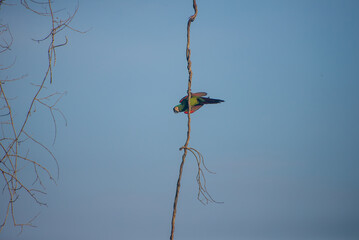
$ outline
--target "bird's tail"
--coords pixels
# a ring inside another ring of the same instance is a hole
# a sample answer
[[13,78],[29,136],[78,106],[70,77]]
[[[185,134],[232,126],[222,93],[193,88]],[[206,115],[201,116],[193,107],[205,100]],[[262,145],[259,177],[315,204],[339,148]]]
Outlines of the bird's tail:
[[205,100],[203,104],[215,104],[220,103],[225,101],[220,99],[215,99],[203,97],[201,98]]

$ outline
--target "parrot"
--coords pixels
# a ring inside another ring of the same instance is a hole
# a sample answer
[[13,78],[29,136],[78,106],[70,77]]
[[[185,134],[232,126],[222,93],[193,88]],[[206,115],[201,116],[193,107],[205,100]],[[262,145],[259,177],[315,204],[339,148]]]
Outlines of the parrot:
[[[207,93],[205,92],[198,92],[196,93],[192,93],[190,101],[191,107],[191,113],[195,112],[205,104],[215,104],[219,103],[224,102],[224,100],[218,99],[214,99],[207,97],[202,97],[207,95]],[[183,113],[188,114],[188,95],[179,100],[180,104],[175,106],[173,109],[174,113],[185,112]]]

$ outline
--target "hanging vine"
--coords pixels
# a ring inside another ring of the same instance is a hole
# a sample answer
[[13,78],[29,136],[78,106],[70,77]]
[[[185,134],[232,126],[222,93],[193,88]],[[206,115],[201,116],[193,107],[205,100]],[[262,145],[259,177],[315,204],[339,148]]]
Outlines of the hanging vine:
[[190,100],[192,96],[191,88],[192,82],[192,68],[190,44],[190,27],[192,22],[196,19],[198,12],[196,1],[197,0],[193,0],[193,5],[194,13],[189,19],[187,23],[187,39],[186,54],[188,74],[189,75],[188,82],[187,98],[188,104],[188,118],[187,127],[188,125],[187,134],[187,138],[185,144],[178,150],[183,151],[182,160],[180,166],[176,189],[175,197],[174,201],[172,218],[171,225],[171,231],[170,240],[174,239],[175,222],[177,210],[177,205],[181,183],[183,168],[187,155],[188,151],[192,153],[196,160],[198,169],[196,180],[198,185],[198,194],[197,198],[201,203],[205,204],[209,202],[216,202],[211,196],[208,192],[206,188],[206,180],[203,172],[202,167],[206,170],[211,173],[204,164],[204,159],[201,153],[197,150],[193,148],[188,147],[189,142],[190,138],[191,128],[191,107]]

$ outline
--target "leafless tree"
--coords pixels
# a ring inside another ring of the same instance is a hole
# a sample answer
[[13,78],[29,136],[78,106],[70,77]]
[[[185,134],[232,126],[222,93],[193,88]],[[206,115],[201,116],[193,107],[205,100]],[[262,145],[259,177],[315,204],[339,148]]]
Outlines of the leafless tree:
[[[66,45],[68,41],[66,35],[61,39],[57,39],[57,34],[65,30],[78,31],[70,26],[70,24],[77,12],[78,7],[74,7],[74,10],[70,13],[65,10],[53,10],[55,0],[45,0],[41,1],[30,0],[10,1],[0,0],[0,13],[8,8],[13,7],[24,8],[36,15],[44,17],[44,21],[49,21],[51,28],[44,30],[45,34],[41,39],[33,40],[42,44],[48,44],[47,52],[48,58],[46,71],[43,73],[43,77],[39,79],[31,79],[34,84],[30,85],[31,90],[34,92],[31,98],[26,104],[25,110],[14,107],[17,99],[16,92],[10,92],[11,85],[23,81],[26,75],[7,77],[6,72],[16,64],[15,58],[10,64],[6,63],[0,66],[0,111],[0,128],[1,133],[0,138],[0,183],[2,186],[2,202],[0,210],[0,232],[4,229],[5,225],[10,221],[22,231],[24,226],[34,226],[33,221],[38,216],[28,216],[29,220],[22,222],[16,220],[19,214],[16,210],[17,202],[23,199],[32,199],[35,204],[42,205],[47,205],[42,196],[46,193],[45,183],[44,179],[48,178],[52,182],[56,183],[59,173],[58,163],[54,155],[46,145],[37,140],[36,136],[36,131],[31,131],[31,127],[29,123],[31,117],[43,109],[47,109],[53,120],[55,132],[54,139],[55,142],[57,128],[55,114],[56,112],[66,120],[63,114],[56,106],[65,93],[57,92],[48,93],[46,86],[52,83],[53,79],[53,69],[56,63],[56,51],[58,48]],[[0,54],[9,54],[14,41],[16,41],[16,37],[12,33],[9,24],[0,22]],[[47,153],[49,157],[34,157],[30,151],[39,151],[39,149]],[[56,175],[48,169],[49,159],[52,159],[56,165],[57,171]],[[0,21],[6,21],[1,18]],[[25,87],[24,83],[20,83]]]

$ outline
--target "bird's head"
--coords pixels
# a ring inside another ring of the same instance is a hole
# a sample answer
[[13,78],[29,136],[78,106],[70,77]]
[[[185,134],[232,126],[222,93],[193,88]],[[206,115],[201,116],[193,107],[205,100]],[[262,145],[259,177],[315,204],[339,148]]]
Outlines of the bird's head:
[[173,109],[174,113],[179,113],[179,109],[178,106],[175,106]]

